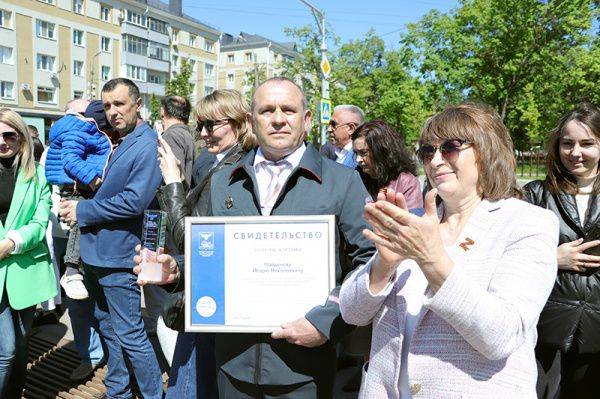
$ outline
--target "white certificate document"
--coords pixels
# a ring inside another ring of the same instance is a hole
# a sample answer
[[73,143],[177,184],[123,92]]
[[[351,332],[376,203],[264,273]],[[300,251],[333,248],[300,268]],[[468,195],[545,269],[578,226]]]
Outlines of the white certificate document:
[[293,321],[303,316],[314,307],[324,305],[331,291],[335,286],[335,218],[331,215],[312,216],[228,217],[186,218],[186,257],[185,278],[186,300],[186,331],[221,332],[271,332],[280,328],[281,324]]

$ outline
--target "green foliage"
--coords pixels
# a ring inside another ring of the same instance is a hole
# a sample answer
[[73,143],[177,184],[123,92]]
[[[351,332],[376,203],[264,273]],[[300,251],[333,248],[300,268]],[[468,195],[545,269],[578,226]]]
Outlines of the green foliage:
[[192,93],[193,89],[193,85],[190,81],[192,74],[192,67],[188,60],[182,57],[182,60],[179,72],[174,72],[172,78],[168,79],[165,85],[165,95],[178,95],[184,97],[189,98]]
[[[358,105],[365,110],[367,118],[383,118],[404,135],[407,143],[414,142],[425,119],[449,104],[467,100],[488,103],[496,109],[511,132],[516,148],[523,149],[545,140],[546,134],[564,113],[584,99],[600,105],[600,40],[598,36],[600,16],[600,0],[459,0],[459,6],[447,13],[433,10],[416,23],[410,24],[400,38],[400,49],[385,50],[383,40],[372,31],[363,38],[339,45],[327,54],[332,65],[331,96],[334,105],[346,103]],[[301,57],[294,61],[284,63],[284,75],[301,82],[313,109],[317,106],[321,89],[319,35],[312,27],[285,30],[297,43]]]
[[150,112],[150,121],[153,126],[155,122],[160,119],[160,110],[161,106],[160,99],[154,94],[152,94],[150,100],[149,108]]
[[266,66],[261,64],[255,64],[254,68],[251,69],[246,72],[244,79],[245,86],[249,88],[246,94],[246,99],[249,105],[251,103],[254,92],[257,87],[266,79],[267,75]]

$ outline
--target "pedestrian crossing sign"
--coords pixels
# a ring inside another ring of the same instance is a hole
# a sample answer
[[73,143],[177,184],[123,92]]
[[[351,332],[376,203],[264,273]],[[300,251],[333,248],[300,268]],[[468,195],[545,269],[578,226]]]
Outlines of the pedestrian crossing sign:
[[332,105],[330,100],[326,99],[321,99],[320,104],[320,115],[321,123],[326,124],[331,120],[331,110]]

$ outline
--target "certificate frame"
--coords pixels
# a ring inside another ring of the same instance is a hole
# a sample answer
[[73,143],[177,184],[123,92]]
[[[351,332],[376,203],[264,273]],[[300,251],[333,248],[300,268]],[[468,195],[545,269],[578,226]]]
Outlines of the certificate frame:
[[[318,270],[319,276],[318,293],[311,290],[311,298],[322,296],[322,300],[312,306],[324,305],[336,284],[335,265],[336,254],[335,237],[335,215],[299,215],[297,216],[242,216],[220,217],[185,217],[185,230],[185,331],[192,332],[237,333],[269,333],[281,328],[282,323],[292,321],[301,315],[295,314],[277,324],[271,323],[257,325],[253,323],[228,323],[226,317],[229,309],[224,298],[231,297],[233,290],[226,289],[231,281],[236,279],[236,273],[231,273],[232,267],[227,265],[226,252],[226,233],[222,233],[222,243],[216,242],[214,234],[211,242],[202,241],[210,232],[201,237],[203,230],[225,231],[250,228],[265,233],[281,227],[288,229],[318,226],[321,233],[325,232],[325,237],[321,237],[318,246],[321,250],[312,252],[310,256],[318,256],[321,261],[326,262],[326,267]],[[202,258],[218,267],[220,259],[208,260],[216,252],[220,250],[222,244],[222,272],[213,273],[198,271]],[[193,287],[197,288],[199,279],[205,286],[206,292],[218,291],[216,298],[208,294],[192,293]],[[288,303],[293,303],[294,298],[288,297],[277,301],[277,307]],[[270,306],[267,302],[262,306],[257,306],[257,312],[269,312],[272,302]],[[222,280],[215,283],[209,281],[214,276]],[[198,322],[199,317],[208,321],[205,323]],[[209,253],[206,257],[198,255],[203,252]],[[212,276],[206,279],[200,279],[200,276]],[[268,243],[270,239],[264,239],[262,243]],[[231,304],[236,301],[226,301]],[[197,239],[193,239],[196,233]]]

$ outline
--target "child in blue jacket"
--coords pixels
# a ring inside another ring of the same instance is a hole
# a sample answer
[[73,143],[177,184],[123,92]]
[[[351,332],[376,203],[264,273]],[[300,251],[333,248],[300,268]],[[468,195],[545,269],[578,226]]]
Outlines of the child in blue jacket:
[[[105,115],[102,102],[98,100],[90,102],[86,100],[78,100],[71,102],[65,116],[60,119],[51,127],[49,135],[50,145],[47,155],[45,169],[48,182],[59,186],[61,198],[72,199],[91,198],[101,183],[104,172],[113,146],[107,133],[112,129]],[[73,299],[86,299],[88,294],[83,283],[83,277],[79,272],[80,259],[79,248],[80,231],[78,225],[70,229],[65,258],[66,271],[60,281],[67,296]]]

